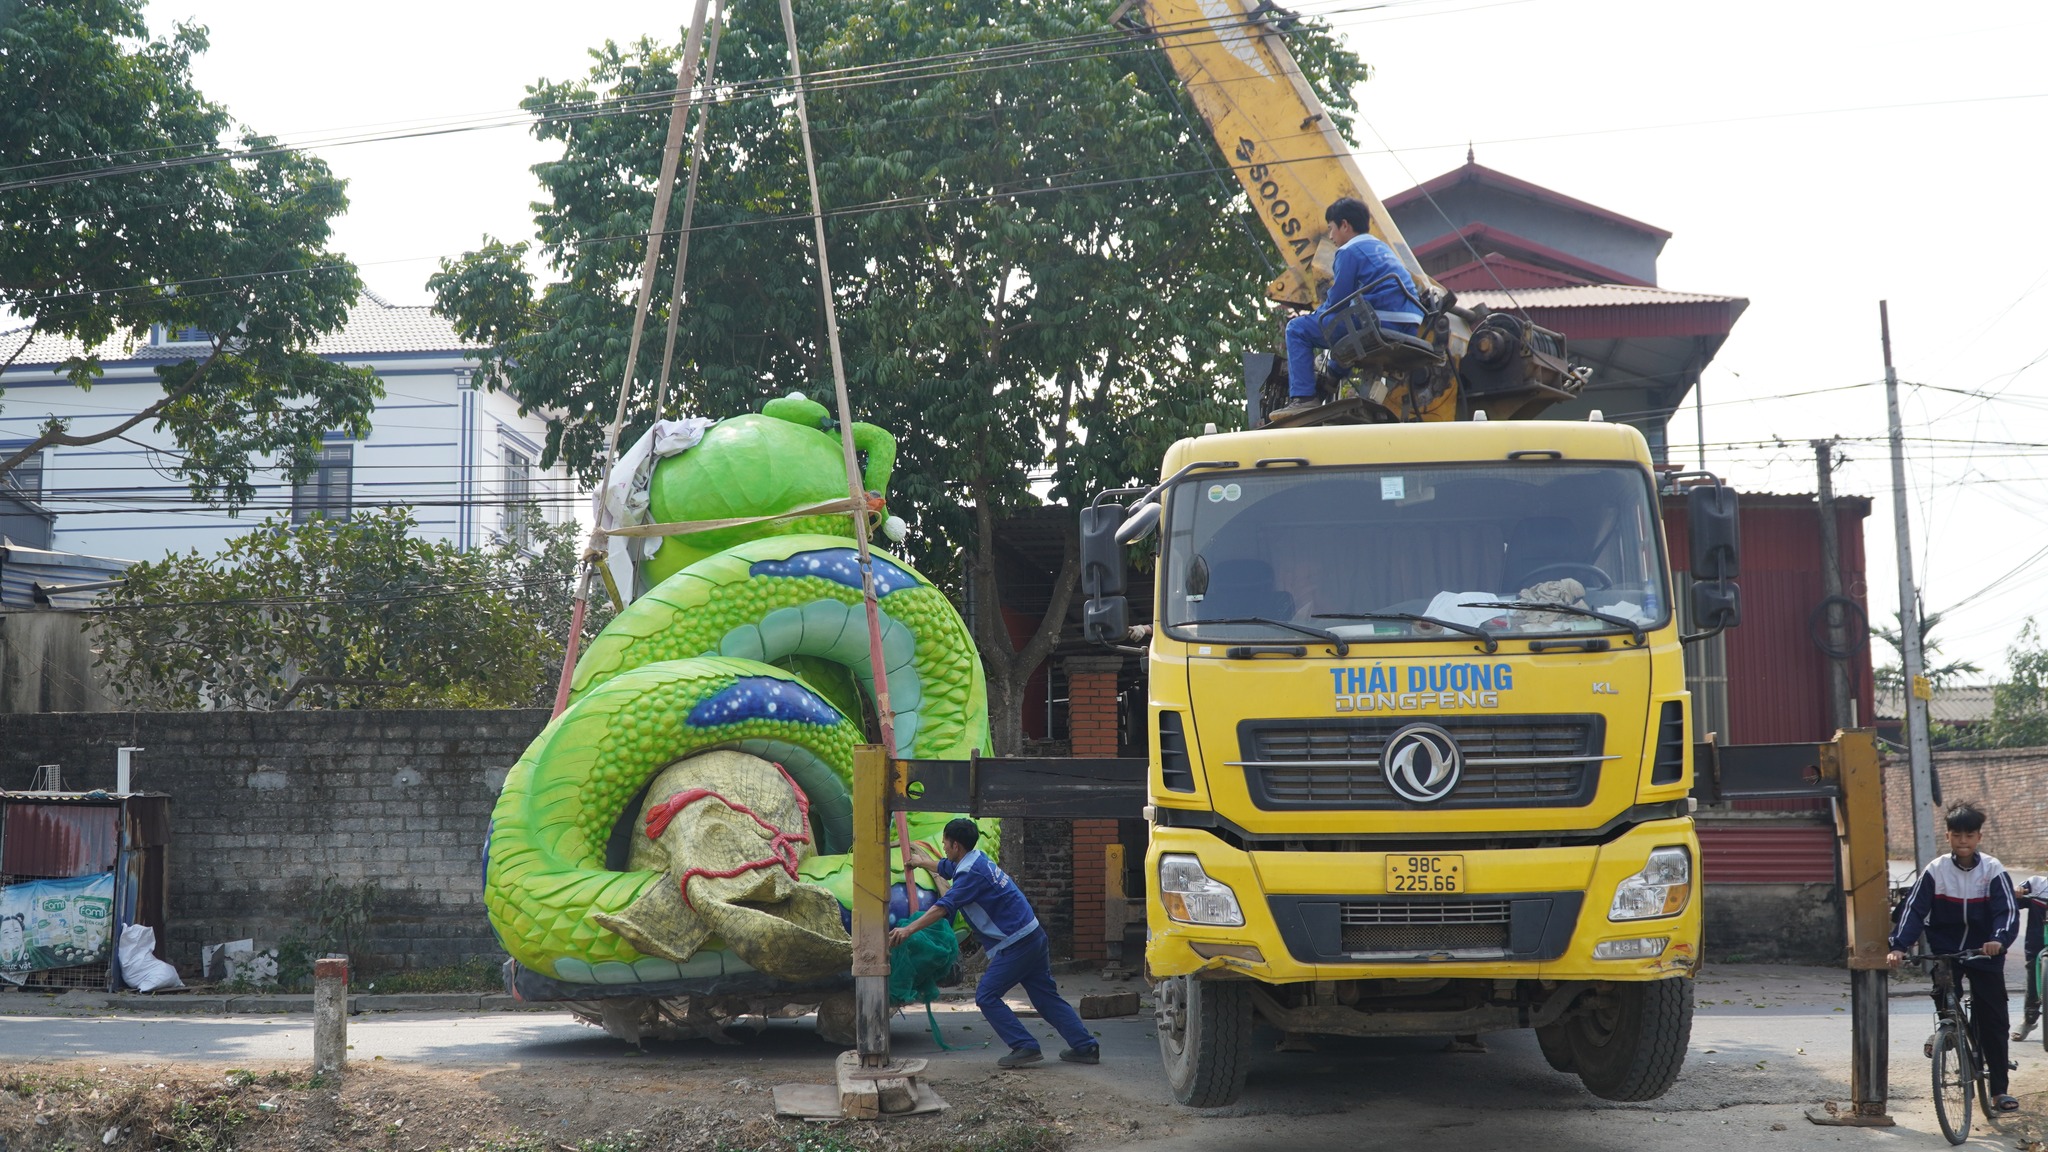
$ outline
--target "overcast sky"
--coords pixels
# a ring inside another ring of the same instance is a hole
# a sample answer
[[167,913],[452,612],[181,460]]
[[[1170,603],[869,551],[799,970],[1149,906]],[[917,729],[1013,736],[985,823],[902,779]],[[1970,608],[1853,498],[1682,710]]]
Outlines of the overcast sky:
[[[1873,616],[1888,620],[1897,597],[1876,301],[1890,299],[1896,364],[1902,381],[1997,396],[1994,401],[1910,386],[1903,390],[1916,570],[1932,609],[1964,603],[1939,631],[1947,655],[2002,670],[2006,645],[2023,618],[2048,609],[2048,483],[2048,231],[2034,215],[2048,181],[2048,74],[2040,55],[2048,5],[2010,0],[1941,7],[1896,2],[1651,4],[1635,0],[1410,0],[1377,7],[1348,0],[1302,0],[1299,9],[1327,16],[1377,73],[1360,91],[1362,167],[1382,197],[1460,164],[1469,139],[1483,164],[1673,231],[1658,270],[1663,287],[1746,296],[1752,303],[1703,380],[1706,463],[1748,490],[1812,492],[1811,437],[1853,437],[1836,490],[1876,499],[1865,528]],[[341,9],[240,0],[153,0],[152,28],[190,19],[210,27],[214,47],[197,64],[200,88],[255,128],[293,141],[339,130],[513,110],[533,80],[581,75],[589,46],[648,33],[677,38],[689,4],[614,0],[583,5],[359,0]],[[421,303],[435,262],[492,234],[509,241],[530,237],[531,165],[549,154],[519,126],[318,150],[349,183],[352,206],[337,239],[373,289],[397,303]],[[1673,459],[1697,458],[1691,409],[1672,422]]]

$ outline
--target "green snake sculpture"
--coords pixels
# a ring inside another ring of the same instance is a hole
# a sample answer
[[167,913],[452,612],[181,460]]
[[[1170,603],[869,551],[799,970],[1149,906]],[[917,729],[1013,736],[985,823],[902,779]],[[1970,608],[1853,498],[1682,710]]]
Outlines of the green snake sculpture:
[[[618,613],[575,665],[570,705],[535,739],[507,775],[493,813],[485,865],[486,909],[501,942],[520,968],[599,997],[677,986],[716,991],[722,978],[772,977],[798,984],[844,973],[850,957],[840,919],[817,920],[818,889],[850,906],[851,767],[875,692],[858,559],[844,515],[756,523],[712,533],[668,536],[646,570],[657,586]],[[823,407],[794,395],[711,427],[700,444],[657,465],[651,495],[653,518],[670,522],[766,517],[805,507],[843,494],[844,459]],[[898,756],[959,759],[988,746],[987,696],[980,663],[964,623],[944,594],[902,560],[877,551],[871,557]],[[735,845],[727,859],[680,859],[653,846],[676,813],[716,812],[701,843]],[[870,489],[884,492],[894,457],[894,439],[873,426],[855,425]],[[947,816],[922,814],[910,818],[911,838],[935,842]]]

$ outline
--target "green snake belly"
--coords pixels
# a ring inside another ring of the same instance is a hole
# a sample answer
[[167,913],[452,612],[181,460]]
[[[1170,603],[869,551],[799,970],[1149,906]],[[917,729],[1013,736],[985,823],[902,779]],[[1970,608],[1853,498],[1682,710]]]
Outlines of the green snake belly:
[[[844,536],[786,535],[741,543],[681,570],[622,611],[591,645],[574,670],[571,705],[536,738],[508,774],[494,809],[485,865],[485,907],[502,944],[523,966],[566,983],[621,984],[716,976],[748,968],[727,950],[706,948],[684,963],[642,954],[591,918],[626,910],[665,874],[606,868],[607,845],[622,815],[664,767],[706,750],[734,749],[780,763],[808,796],[818,855],[802,862],[801,876],[850,902],[851,752],[863,738],[858,720],[778,662],[844,667],[872,698],[873,676],[855,550]],[[988,746],[987,696],[978,658],[964,624],[943,594],[901,561],[876,551],[873,559],[898,756],[957,759]],[[946,814],[913,815],[910,836],[936,842]]]

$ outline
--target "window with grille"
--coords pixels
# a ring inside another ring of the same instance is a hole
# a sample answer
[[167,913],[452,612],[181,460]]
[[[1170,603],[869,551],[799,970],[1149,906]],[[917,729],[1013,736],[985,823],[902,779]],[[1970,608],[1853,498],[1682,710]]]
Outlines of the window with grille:
[[[4,473],[0,473],[0,494],[31,501],[39,501],[43,494],[43,452],[38,452],[26,458]],[[8,459],[31,441],[0,442],[0,461]]]
[[519,449],[508,447],[504,451],[504,507],[502,523],[504,534],[509,542],[522,550],[531,546],[532,528],[536,514],[533,485],[534,462],[532,457]]
[[316,470],[293,487],[292,523],[303,524],[320,519],[345,519],[350,515],[352,499],[353,444],[326,444],[318,453]]

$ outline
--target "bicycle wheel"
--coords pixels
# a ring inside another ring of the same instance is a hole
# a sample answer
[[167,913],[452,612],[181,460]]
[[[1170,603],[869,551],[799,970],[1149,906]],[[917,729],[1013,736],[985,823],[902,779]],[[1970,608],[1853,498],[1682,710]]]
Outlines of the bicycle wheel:
[[1959,1145],[1967,1139],[1971,1117],[1974,1071],[1971,1065],[1967,1041],[1954,1021],[1944,1021],[1937,1032],[1932,1063],[1934,1108],[1943,1134],[1952,1145]]

